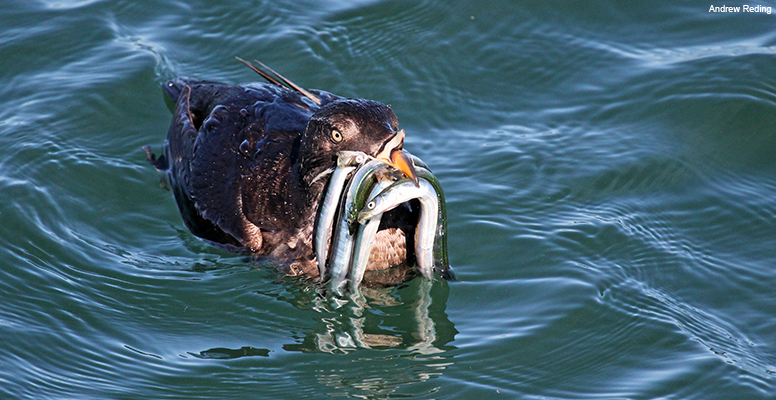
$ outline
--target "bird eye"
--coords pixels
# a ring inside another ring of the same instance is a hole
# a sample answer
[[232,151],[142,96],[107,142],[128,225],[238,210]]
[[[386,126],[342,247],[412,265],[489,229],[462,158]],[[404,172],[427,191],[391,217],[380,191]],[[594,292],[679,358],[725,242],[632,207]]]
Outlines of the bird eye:
[[333,128],[331,132],[331,136],[333,141],[339,143],[337,142],[341,142],[343,138],[341,131],[336,128]]

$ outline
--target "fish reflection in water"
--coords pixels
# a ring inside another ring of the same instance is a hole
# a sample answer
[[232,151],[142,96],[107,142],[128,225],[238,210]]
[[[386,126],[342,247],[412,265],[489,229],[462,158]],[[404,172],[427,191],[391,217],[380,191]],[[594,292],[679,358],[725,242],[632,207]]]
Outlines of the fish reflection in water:
[[385,396],[408,384],[427,381],[433,377],[442,375],[447,367],[453,364],[453,356],[448,352],[456,347],[450,345],[458,332],[448,318],[445,310],[449,287],[447,282],[440,280],[414,279],[409,284],[394,288],[370,288],[362,287],[344,297],[318,296],[313,300],[312,309],[329,316],[319,318],[321,325],[305,332],[301,342],[283,346],[284,350],[310,353],[349,354],[357,357],[349,359],[350,368],[316,369],[319,381],[333,388],[357,390],[364,394]]
[[[445,345],[453,340],[456,331],[444,312],[446,295],[431,289],[435,286],[447,286],[447,283],[435,282],[424,279],[415,279],[411,285],[391,290],[386,288],[376,289],[364,288],[350,293],[345,297],[319,297],[314,300],[314,309],[318,312],[336,314],[332,317],[320,318],[323,325],[314,332],[309,333],[302,344],[284,347],[287,350],[311,352],[348,353],[360,348],[366,349],[383,348],[402,348],[416,354],[433,354],[446,351]],[[396,315],[397,326],[390,327],[390,315]],[[391,313],[392,308],[398,311]],[[386,327],[394,328],[389,331]]]
[[[327,368],[326,363],[319,363],[313,371],[316,380],[333,388],[355,390],[366,396],[384,396],[412,383],[423,382],[440,375],[454,362],[450,353],[455,347],[450,345],[458,332],[446,313],[446,304],[450,285],[444,280],[415,279],[401,286],[376,288],[362,287],[343,296],[332,296],[327,286],[322,285],[314,291],[310,291],[310,281],[298,281],[298,290],[291,291],[294,297],[288,297],[289,291],[276,292],[272,291],[258,293],[289,303],[299,310],[311,310],[314,314],[315,326],[293,334],[295,342],[281,345],[284,352],[325,353],[348,357],[348,367],[344,369],[341,363],[335,361],[336,367]],[[249,357],[274,357],[274,350],[246,346],[232,349],[219,347],[187,354],[199,359],[222,360]]]

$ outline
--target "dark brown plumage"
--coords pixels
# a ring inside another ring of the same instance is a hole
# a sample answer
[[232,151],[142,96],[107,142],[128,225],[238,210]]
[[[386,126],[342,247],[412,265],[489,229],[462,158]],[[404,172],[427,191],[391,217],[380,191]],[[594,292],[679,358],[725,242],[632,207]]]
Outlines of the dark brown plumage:
[[[165,84],[166,92],[176,104],[164,154],[157,159],[147,148],[149,161],[160,170],[166,171],[184,222],[193,234],[215,245],[233,251],[245,251],[279,260],[288,274],[318,276],[318,269],[312,246],[316,217],[339,150],[362,151],[373,156],[393,154],[403,146],[403,131],[398,131],[398,120],[389,106],[373,101],[361,99],[346,99],[321,91],[302,92],[284,87],[280,83],[236,85],[188,79],[176,79]],[[418,215],[407,207],[400,207],[383,218],[369,269],[384,269],[413,257],[413,234]]]

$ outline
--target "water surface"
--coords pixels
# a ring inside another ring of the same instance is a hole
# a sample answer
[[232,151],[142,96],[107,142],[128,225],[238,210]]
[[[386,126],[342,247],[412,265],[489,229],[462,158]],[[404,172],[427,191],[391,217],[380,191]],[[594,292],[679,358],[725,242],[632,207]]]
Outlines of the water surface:
[[[0,398],[70,399],[141,398],[301,398],[750,399],[776,397],[776,75],[776,13],[708,13],[708,2],[487,2],[442,1],[272,2],[44,0],[11,2],[0,10],[0,322]],[[162,146],[171,117],[160,86],[167,78],[187,76],[237,83],[259,79],[233,57],[259,59],[303,86],[390,103],[408,134],[406,148],[428,162],[442,182],[448,202],[450,259],[461,282],[414,280],[398,288],[367,290],[362,303],[322,296],[316,284],[279,275],[274,268],[208,246],[185,230],[172,197],[145,159],[141,145]]]

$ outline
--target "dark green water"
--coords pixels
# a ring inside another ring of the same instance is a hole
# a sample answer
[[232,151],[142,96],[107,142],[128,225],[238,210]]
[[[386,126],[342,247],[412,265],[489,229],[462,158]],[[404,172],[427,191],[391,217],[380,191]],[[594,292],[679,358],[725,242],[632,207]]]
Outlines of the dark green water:
[[[404,1],[330,2],[10,0],[0,12],[0,399],[211,399],[277,398],[766,399],[776,396],[776,1],[753,3],[774,7],[775,13],[708,13],[709,2],[553,1],[522,2]],[[260,60],[304,86],[391,103],[408,135],[406,148],[426,161],[442,180],[448,200],[450,259],[462,281],[452,283],[417,279],[399,288],[369,291],[366,309],[321,296],[315,286],[199,242],[184,228],[170,192],[159,186],[159,176],[145,161],[141,145],[162,146],[171,117],[162,95],[161,82],[180,75],[239,83],[258,79],[233,56]]]

